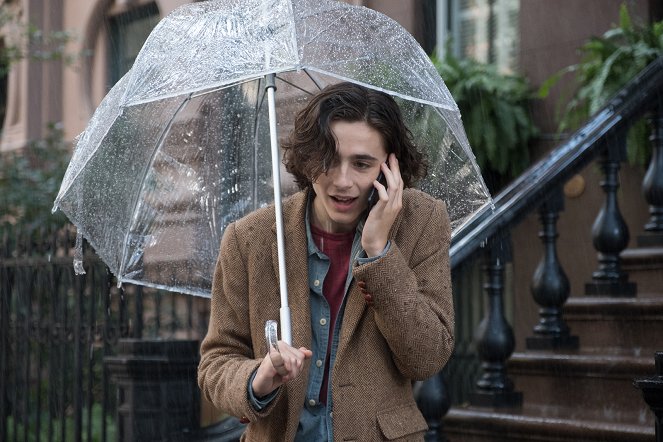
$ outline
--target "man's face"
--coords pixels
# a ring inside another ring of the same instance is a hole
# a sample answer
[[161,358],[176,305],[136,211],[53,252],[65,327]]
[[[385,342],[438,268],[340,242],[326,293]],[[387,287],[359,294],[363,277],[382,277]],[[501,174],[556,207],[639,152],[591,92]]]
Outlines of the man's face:
[[316,227],[328,232],[345,232],[353,230],[360,220],[363,213],[367,206],[368,196],[373,187],[373,182],[377,177],[380,171],[380,165],[386,161],[387,154],[381,134],[364,122],[335,121],[331,123],[330,128],[338,141],[335,161],[326,173],[321,174],[313,183],[313,188],[315,192],[312,221]]

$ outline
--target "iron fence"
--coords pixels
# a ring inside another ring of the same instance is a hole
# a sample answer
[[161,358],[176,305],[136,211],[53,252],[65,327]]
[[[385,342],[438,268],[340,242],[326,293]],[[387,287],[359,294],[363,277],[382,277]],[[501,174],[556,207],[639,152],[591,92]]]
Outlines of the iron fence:
[[103,362],[104,357],[112,355],[119,338],[200,339],[206,329],[209,301],[188,296],[128,285],[117,288],[105,265],[92,252],[86,253],[84,263],[86,275],[74,275],[71,255],[74,236],[67,228],[54,232],[3,232],[0,250],[0,441],[100,441],[115,440],[116,428],[115,419],[116,403],[115,390]]

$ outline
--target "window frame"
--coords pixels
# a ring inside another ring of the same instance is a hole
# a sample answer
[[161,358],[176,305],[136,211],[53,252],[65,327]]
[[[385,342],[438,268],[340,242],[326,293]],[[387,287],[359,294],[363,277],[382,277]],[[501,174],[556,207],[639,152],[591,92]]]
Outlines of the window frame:
[[[160,12],[156,2],[152,2],[131,8],[130,10],[107,17],[108,28],[107,57],[108,77],[109,81],[108,90],[121,79],[124,74],[130,69],[138,53],[132,54],[128,53],[124,43],[131,40],[131,36],[126,35],[127,26],[143,21],[147,21],[149,30],[144,36],[146,40],[151,31],[161,19]],[[145,40],[144,40],[140,44],[141,48]]]

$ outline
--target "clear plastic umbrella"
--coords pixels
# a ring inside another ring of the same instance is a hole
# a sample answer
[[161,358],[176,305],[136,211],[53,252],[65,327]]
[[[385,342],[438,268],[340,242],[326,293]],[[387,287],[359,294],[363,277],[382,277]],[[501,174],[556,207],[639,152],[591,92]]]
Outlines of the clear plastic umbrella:
[[[129,282],[208,297],[223,230],[231,222],[275,200],[273,179],[278,177],[270,159],[270,136],[288,134],[297,111],[322,87],[341,81],[351,81],[388,93],[397,100],[417,144],[425,149],[430,163],[429,176],[419,187],[447,202],[453,232],[490,204],[490,198],[464,132],[458,108],[430,60],[411,35],[393,20],[372,10],[335,1],[313,0],[221,0],[188,4],[177,9],[159,23],[149,37],[131,69],[108,93],[79,139],[53,208],[62,210],[117,277],[118,283]],[[296,190],[291,178],[284,172],[279,186],[285,195]],[[270,131],[267,95],[273,95],[276,118]],[[266,91],[266,79],[274,73],[276,93]]]

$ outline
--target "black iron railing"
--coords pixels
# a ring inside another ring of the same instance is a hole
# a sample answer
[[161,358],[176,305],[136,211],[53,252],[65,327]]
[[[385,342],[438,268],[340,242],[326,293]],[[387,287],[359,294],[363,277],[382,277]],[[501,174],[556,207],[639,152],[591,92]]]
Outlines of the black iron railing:
[[[663,244],[663,102],[663,56],[652,63],[631,81],[582,127],[566,141],[532,166],[494,198],[494,210],[486,212],[455,234],[450,251],[453,275],[462,293],[455,293],[457,315],[473,319],[456,332],[459,344],[446,372],[450,385],[462,385],[457,391],[450,391],[454,403],[469,401],[474,404],[496,407],[518,405],[521,400],[506,373],[506,363],[514,349],[513,334],[504,306],[504,266],[510,262],[510,231],[529,214],[538,212],[542,225],[540,236],[544,244],[544,256],[533,279],[534,298],[540,306],[540,322],[534,328],[534,336],[527,339],[527,349],[578,348],[578,338],[571,335],[562,317],[562,308],[569,294],[568,281],[556,257],[556,220],[563,207],[561,189],[563,184],[593,161],[597,161],[603,173],[601,184],[607,198],[594,223],[592,237],[598,258],[598,267],[585,287],[586,295],[634,296],[637,289],[620,267],[620,252],[627,246],[629,234],[616,202],[619,183],[617,176],[621,163],[625,160],[626,132],[636,120],[647,115],[652,124],[652,159],[642,190],[650,207],[651,220],[643,229],[647,232],[638,242],[646,245]],[[477,291],[464,282],[468,268],[474,271],[481,264],[486,275],[483,279],[486,302],[477,299]],[[459,374],[473,372],[481,364],[479,380],[471,385]],[[480,324],[479,336],[469,352],[466,344]],[[486,314],[479,321],[475,316],[478,311]]]

